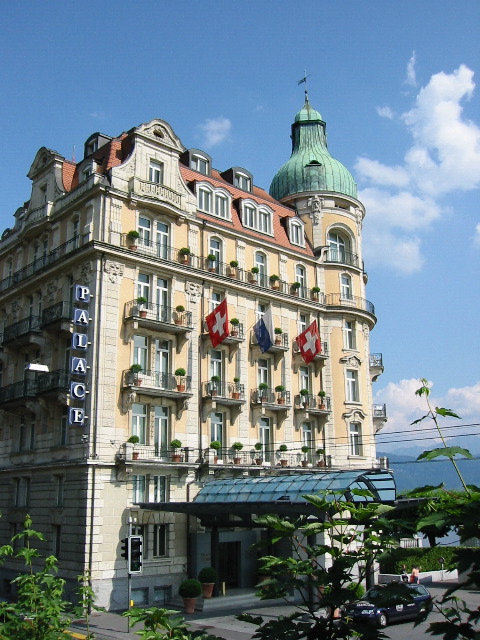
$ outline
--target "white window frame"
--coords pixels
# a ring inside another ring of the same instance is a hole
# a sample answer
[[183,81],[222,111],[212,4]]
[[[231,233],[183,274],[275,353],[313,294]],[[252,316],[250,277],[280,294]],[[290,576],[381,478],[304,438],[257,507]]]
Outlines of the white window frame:
[[348,350],[356,350],[356,324],[354,320],[344,320],[344,348]]
[[225,426],[226,422],[224,413],[217,411],[212,411],[210,415],[210,441],[219,441],[222,445],[224,441]]
[[328,232],[327,237],[327,242],[330,253],[331,251],[330,258],[331,260],[337,262],[345,262],[346,254],[349,250],[349,241],[345,238],[343,234],[339,233],[337,229],[333,229]]
[[150,159],[149,164],[149,172],[148,174],[149,178],[149,182],[157,184],[164,184],[164,164],[161,162],[156,160]]
[[230,209],[230,198],[223,192],[215,192],[214,197],[214,215],[220,218],[231,220]]
[[213,205],[214,193],[212,189],[204,185],[198,185],[198,209],[203,212],[210,214],[214,213],[213,212]]
[[140,444],[146,444],[147,430],[148,409],[146,404],[140,403],[132,403],[132,413],[131,417],[132,421],[132,426],[131,433],[138,436]]
[[237,171],[234,177],[234,186],[239,189],[244,191],[251,192],[252,188],[252,182],[250,176],[247,175],[241,172]]
[[340,275],[340,287],[341,291],[340,295],[342,300],[353,300],[352,289],[352,280],[350,275],[344,273]]
[[209,160],[205,157],[199,154],[193,154],[191,158],[191,169],[203,175],[209,175],[210,164]]
[[346,390],[346,402],[360,402],[359,387],[359,380],[358,371],[354,369],[347,369],[345,374]]
[[168,557],[169,535],[169,524],[154,524],[153,527],[152,536],[153,540],[152,557]]
[[298,246],[305,247],[305,238],[304,227],[302,223],[295,219],[290,219],[289,223],[290,233],[290,242]]
[[362,426],[360,422],[353,421],[349,423],[349,456],[356,457],[363,457],[363,447],[362,430]]
[[258,209],[258,231],[265,234],[272,235],[272,215],[271,211],[263,207]]
[[168,480],[167,476],[155,475],[150,477],[149,487],[150,493],[149,499],[152,502],[156,503],[165,502],[168,500]]
[[141,502],[147,502],[147,479],[146,475],[132,475],[132,503],[137,504]]

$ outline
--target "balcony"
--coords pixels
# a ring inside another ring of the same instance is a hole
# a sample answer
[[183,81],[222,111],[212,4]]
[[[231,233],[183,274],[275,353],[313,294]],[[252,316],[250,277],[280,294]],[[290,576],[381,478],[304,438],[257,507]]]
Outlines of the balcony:
[[124,443],[121,448],[120,452],[116,456],[118,460],[127,462],[136,461],[148,463],[153,462],[157,464],[161,463],[174,464],[183,463],[187,472],[188,466],[193,464],[197,466],[204,460],[205,452],[206,451],[188,447],[182,447],[178,449],[173,449],[169,446],[158,444],[153,445]]
[[34,275],[50,267],[60,261],[66,256],[79,249],[81,244],[80,237],[75,237],[63,244],[58,246],[47,254],[43,256],[4,279],[0,281],[0,293],[6,291],[24,281]]
[[[288,333],[284,332],[280,335],[275,335],[273,344],[269,348],[266,352],[273,354],[274,358],[274,364],[276,370],[279,362],[286,352],[289,350],[290,346]],[[253,330],[250,337],[250,345],[253,347],[258,347],[258,343],[257,336]]]
[[[328,343],[325,341],[321,343],[321,352],[314,357],[312,361],[314,365],[317,376],[320,368],[324,366],[329,356],[329,350]],[[292,344],[293,358],[293,370],[296,374],[300,365],[305,362],[304,361],[298,344],[295,339]]]
[[337,307],[345,307],[355,309],[366,312],[375,317],[375,308],[373,304],[367,300],[356,296],[348,296],[337,293],[325,294],[325,302],[326,306]]
[[269,411],[282,412],[286,412],[291,409],[290,391],[274,391],[268,388],[258,388],[251,391],[251,404],[264,408],[268,408]]
[[41,318],[37,315],[30,315],[30,316],[5,327],[4,330],[2,342],[5,345],[14,341],[16,345],[23,346],[32,342],[36,342],[41,335]]
[[178,312],[174,308],[160,305],[149,302],[140,304],[135,300],[126,303],[124,309],[124,321],[132,323],[131,331],[139,327],[152,330],[169,332],[171,334],[176,334],[177,342],[177,352],[179,352],[187,339],[189,333],[193,330],[192,317],[192,313],[188,311]]
[[369,365],[372,382],[376,381],[378,377],[382,374],[384,370],[383,363],[383,358],[381,352],[376,354],[370,354],[369,359]]
[[164,373],[157,371],[145,371],[133,372],[130,368],[122,372],[122,387],[132,389],[138,394],[154,397],[162,397],[171,399],[175,401],[177,405],[177,417],[180,417],[181,412],[188,406],[188,400],[194,395],[191,391],[191,376],[185,376],[179,377],[168,373]]
[[61,390],[64,391],[69,389],[70,377],[69,372],[61,369],[38,375],[36,382],[37,386],[37,394],[42,394],[55,393]]
[[305,395],[297,394],[294,399],[294,407],[295,411],[303,411],[313,415],[326,416],[331,412],[331,405],[330,398],[325,396],[323,397],[312,395]]
[[386,412],[386,404],[374,404],[372,407],[372,413],[373,421],[375,429],[375,433],[378,433],[382,428],[385,423],[388,420]]
[[69,331],[72,320],[73,308],[72,304],[66,301],[62,301],[43,310],[40,321],[41,328],[48,328],[50,330],[60,329],[61,330]]
[[210,398],[218,403],[226,405],[237,405],[245,403],[245,393],[243,384],[232,382],[232,383],[220,381],[210,381],[202,384],[202,398]]
[[347,265],[359,268],[359,258],[357,254],[341,249],[329,247],[325,255],[325,262],[330,263],[338,263],[343,265]]
[[37,388],[37,383],[36,379],[26,379],[0,388],[0,405],[4,404],[17,405],[24,405],[24,400],[28,398],[33,398],[36,396]]

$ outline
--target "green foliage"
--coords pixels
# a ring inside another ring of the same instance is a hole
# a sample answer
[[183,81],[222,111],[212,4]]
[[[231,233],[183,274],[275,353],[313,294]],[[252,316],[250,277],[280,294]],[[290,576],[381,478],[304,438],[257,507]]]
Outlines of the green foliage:
[[[26,570],[18,575],[12,582],[16,587],[17,597],[15,603],[0,602],[0,640],[66,640],[65,631],[70,625],[74,615],[84,615],[85,610],[94,608],[94,594],[87,575],[80,576],[78,594],[80,603],[76,608],[64,598],[65,580],[57,576],[57,559],[52,555],[42,560],[39,551],[30,545],[32,540],[45,540],[44,536],[32,528],[32,519],[27,515],[24,522],[24,530],[12,537],[12,545],[5,545],[0,548],[0,557],[11,556],[23,558]],[[24,546],[15,553],[13,546],[17,540],[25,541]],[[89,631],[87,638],[93,638]]]
[[217,451],[221,449],[222,447],[222,445],[220,441],[215,441],[217,440],[210,442],[209,448],[213,449]]
[[405,548],[399,547],[380,557],[380,572],[390,574],[402,574],[403,565],[405,565],[408,573],[414,565],[420,566],[422,571],[437,571],[441,569],[441,565],[439,560],[442,556],[445,560],[444,569],[456,568],[455,556],[457,548],[451,547],[438,546],[433,548]]
[[135,633],[145,640],[165,640],[169,639],[176,640],[224,640],[215,636],[209,634],[203,630],[190,631],[185,623],[183,616],[174,610],[154,608],[143,609],[141,608],[133,608],[121,614],[131,619],[132,626],[143,622],[143,629]]
[[216,570],[212,567],[205,567],[200,570],[198,575],[198,579],[200,583],[214,583],[217,579],[217,574]]
[[195,598],[200,596],[202,592],[202,588],[200,582],[195,579],[186,579],[180,584],[179,591],[179,595],[184,598]]

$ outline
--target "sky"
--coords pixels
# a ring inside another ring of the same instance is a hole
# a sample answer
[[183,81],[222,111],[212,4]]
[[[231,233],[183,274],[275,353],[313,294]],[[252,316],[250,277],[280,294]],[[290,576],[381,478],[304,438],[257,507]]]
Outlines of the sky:
[[168,121],[185,146],[207,150],[218,170],[241,165],[253,173],[255,184],[268,190],[272,177],[290,156],[290,125],[303,104],[305,84],[297,84],[306,72],[309,100],[326,122],[330,153],[348,167],[358,183],[358,196],[368,209],[363,228],[364,262],[368,274],[367,297],[375,306],[378,323],[371,335],[371,352],[382,353],[385,370],[374,386],[375,401],[387,405],[388,422],[378,436],[378,449],[430,448],[435,442],[423,423],[415,428],[409,424],[425,412],[425,400],[414,395],[422,376],[432,384],[431,405],[453,409],[462,419],[443,423],[467,426],[446,432],[463,436],[449,441],[480,453],[479,292],[480,236],[479,194],[480,190],[480,3],[476,0],[351,1],[295,3],[291,1],[245,0],[241,3],[206,0],[70,2],[3,1],[0,28],[0,121],[2,148],[0,155],[0,231],[13,225],[13,212],[30,197],[30,184],[26,175],[39,148],[45,146],[72,160],[82,158],[84,140],[97,131],[113,136],[156,117]]

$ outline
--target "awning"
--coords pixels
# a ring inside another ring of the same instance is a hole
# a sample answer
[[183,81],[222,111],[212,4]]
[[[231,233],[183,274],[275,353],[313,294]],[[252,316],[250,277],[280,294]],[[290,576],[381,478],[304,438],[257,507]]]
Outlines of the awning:
[[[367,501],[393,504],[397,495],[393,475],[385,470],[357,470],[315,472],[309,474],[283,475],[212,480],[206,483],[191,502],[140,503],[140,508],[145,509],[182,513],[198,517],[204,526],[236,526],[255,527],[254,518],[259,515],[273,513],[284,516],[318,515],[318,510],[302,496],[317,494],[322,491],[332,491],[343,496],[346,500],[359,503]],[[352,489],[368,489],[373,497],[356,496],[352,494]]]

